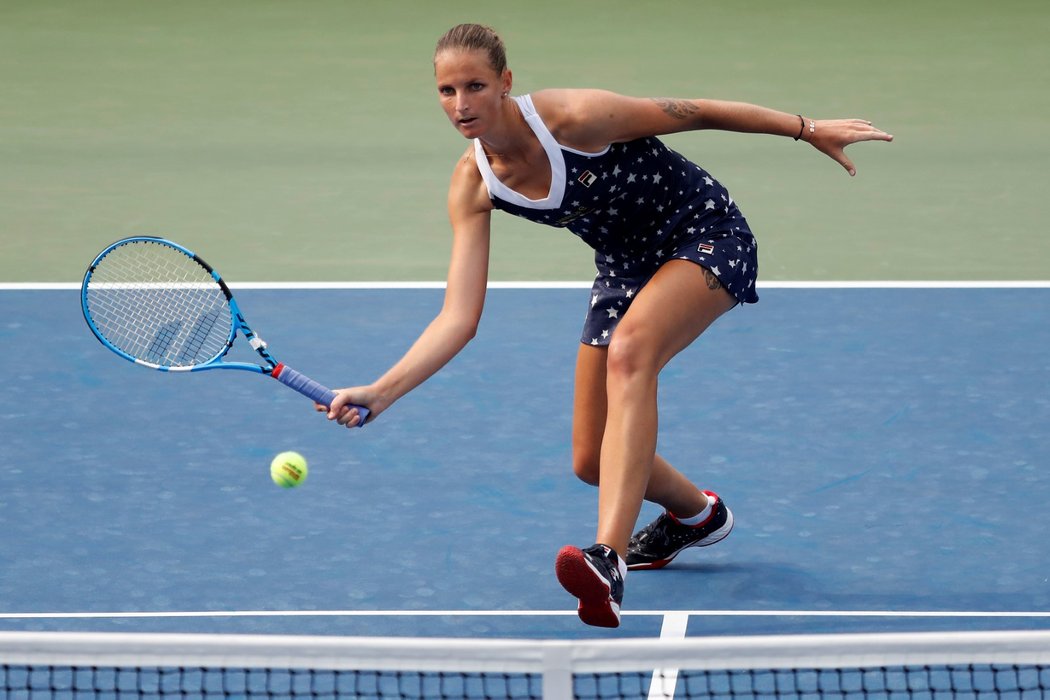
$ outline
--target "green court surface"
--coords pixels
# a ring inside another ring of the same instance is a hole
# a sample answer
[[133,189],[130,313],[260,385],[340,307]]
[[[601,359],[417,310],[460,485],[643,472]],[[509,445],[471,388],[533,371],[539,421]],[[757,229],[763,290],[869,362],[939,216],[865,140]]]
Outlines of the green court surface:
[[[848,3],[823,0],[801,3],[671,1],[400,2],[247,0],[160,2],[149,0],[0,0],[0,282],[68,282],[78,280],[91,256],[111,240],[130,234],[161,234],[198,249],[232,280],[443,280],[449,241],[444,195],[452,165],[466,145],[439,110],[430,66],[435,39],[454,23],[477,20],[496,26],[507,40],[517,93],[549,87],[595,86],[640,95],[736,99],[819,117],[864,116],[895,135],[895,144],[860,144],[849,149],[860,170],[855,180],[807,146],[781,138],[713,133],[678,134],[667,141],[719,177],[729,188],[759,236],[764,280],[1043,280],[1050,271],[1045,168],[1050,156],[1045,130],[1050,104],[1050,6],[1039,0]],[[593,275],[589,251],[567,232],[538,227],[498,215],[491,274],[494,280],[587,280]]]

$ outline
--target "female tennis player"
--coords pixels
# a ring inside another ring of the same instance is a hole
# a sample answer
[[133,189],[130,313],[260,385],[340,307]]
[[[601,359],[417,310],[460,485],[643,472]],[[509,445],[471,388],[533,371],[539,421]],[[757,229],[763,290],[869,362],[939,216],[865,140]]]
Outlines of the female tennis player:
[[[568,229],[594,248],[597,271],[576,362],[573,434],[573,469],[579,478],[598,487],[598,523],[594,547],[565,547],[557,555],[555,567],[559,582],[577,599],[580,619],[591,625],[618,627],[626,570],[663,567],[686,547],[711,545],[730,533],[732,514],[715,492],[702,490],[657,454],[657,378],[664,365],[735,305],[756,303],[757,245],[747,222],[725,188],[707,172],[661,143],[659,135],[706,129],[779,135],[808,143],[856,174],[843,148],[858,141],[890,141],[893,137],[862,119],[820,120],[742,103],[702,99],[636,98],[594,89],[550,89],[515,97],[502,39],[490,28],[473,23],[455,26],[439,40],[433,60],[439,100],[451,124],[471,142],[455,166],[447,198],[453,241],[443,308],[404,356],[373,384],[340,390],[326,415],[341,424],[354,427],[361,419],[347,404],[366,405],[373,419],[451,360],[475,336],[486,295],[491,213],[496,209],[540,223]],[[659,504],[667,511],[632,537],[643,499]]]

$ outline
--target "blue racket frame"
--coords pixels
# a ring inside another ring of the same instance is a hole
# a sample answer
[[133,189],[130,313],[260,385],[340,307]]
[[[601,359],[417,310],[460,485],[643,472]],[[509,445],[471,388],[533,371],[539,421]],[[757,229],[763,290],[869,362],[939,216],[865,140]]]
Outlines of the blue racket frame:
[[[194,372],[215,369],[232,369],[267,375],[323,406],[330,406],[337,393],[301,373],[277,361],[268,350],[267,345],[248,325],[229,287],[213,267],[191,250],[179,244],[164,238],[148,236],[133,236],[116,241],[108,246],[96,256],[86,271],[81,289],[81,305],[85,321],[95,337],[107,348],[119,356],[138,365],[165,372]],[[191,259],[208,272],[226,297],[232,319],[230,332],[224,347],[213,357],[201,363],[184,366],[168,366],[149,362],[129,354],[109,341],[93,320],[88,301],[89,287],[94,271],[102,260],[115,249],[138,243],[148,243],[168,246]],[[223,360],[233,345],[239,332],[262,359],[264,364]],[[367,407],[350,404],[348,408],[356,408],[361,417],[357,427],[363,426],[370,412]]]

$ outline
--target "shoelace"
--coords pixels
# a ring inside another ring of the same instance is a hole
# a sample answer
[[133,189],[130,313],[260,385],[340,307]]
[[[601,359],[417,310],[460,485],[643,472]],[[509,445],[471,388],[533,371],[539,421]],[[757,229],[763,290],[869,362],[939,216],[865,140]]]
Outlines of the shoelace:
[[638,533],[637,540],[640,545],[650,541],[658,531],[666,538],[666,527],[665,523],[668,518],[667,514],[661,514],[661,516],[647,525],[643,530]]

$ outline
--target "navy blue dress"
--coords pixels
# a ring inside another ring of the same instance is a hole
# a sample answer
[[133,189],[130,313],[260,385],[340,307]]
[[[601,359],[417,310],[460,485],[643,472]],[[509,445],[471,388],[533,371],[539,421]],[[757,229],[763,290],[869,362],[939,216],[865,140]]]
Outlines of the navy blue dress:
[[495,208],[538,223],[569,229],[595,250],[596,277],[581,342],[594,345],[607,345],[617,324],[635,296],[663,262],[674,259],[687,259],[710,270],[739,303],[756,303],[757,245],[746,221],[724,187],[701,168],[653,137],[615,144],[598,153],[581,152],[558,144],[535,110],[530,95],[513,98],[548,155],[552,172],[551,190],[545,199],[532,200],[505,186],[492,171],[480,141],[475,139],[476,161]]

